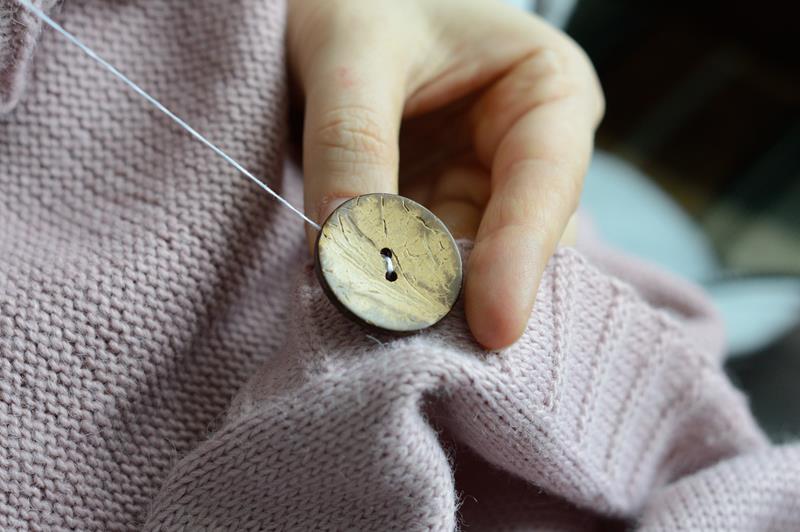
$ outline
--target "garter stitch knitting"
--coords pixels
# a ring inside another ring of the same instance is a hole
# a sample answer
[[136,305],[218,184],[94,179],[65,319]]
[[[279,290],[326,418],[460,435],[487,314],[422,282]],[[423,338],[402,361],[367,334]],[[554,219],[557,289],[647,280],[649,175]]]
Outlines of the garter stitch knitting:
[[[697,289],[585,240],[577,249],[561,249],[549,263],[528,327],[518,344],[497,353],[485,353],[472,342],[460,306],[438,326],[416,336],[371,338],[335,310],[322,293],[309,266],[302,223],[74,49],[41,27],[12,0],[0,0],[0,121],[0,529],[5,530],[501,530],[588,530],[629,525],[641,530],[800,530],[800,446],[770,446],[754,422],[744,399],[720,371],[721,336],[714,312]],[[283,41],[285,6],[278,0],[117,1],[71,0],[49,13],[297,205],[303,185],[297,171],[284,162],[287,105]]]

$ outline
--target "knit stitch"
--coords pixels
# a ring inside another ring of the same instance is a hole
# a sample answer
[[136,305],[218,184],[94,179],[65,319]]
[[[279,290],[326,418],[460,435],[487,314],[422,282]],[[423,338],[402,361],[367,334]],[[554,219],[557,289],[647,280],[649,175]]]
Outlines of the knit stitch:
[[[0,0],[0,104],[8,113],[0,117],[0,529],[5,530],[454,530],[590,530],[634,524],[642,530],[800,530],[800,446],[771,447],[720,367],[721,335],[714,311],[695,288],[589,242],[557,252],[548,265],[529,324],[519,342],[500,352],[484,352],[471,339],[460,304],[436,327],[410,337],[377,336],[346,320],[326,299],[311,271],[302,223],[81,54],[21,12],[13,0]],[[125,1],[73,0],[50,14],[296,205],[302,201],[302,178],[285,160],[287,98],[283,44],[285,6],[278,0]],[[465,260],[472,244],[461,242]]]

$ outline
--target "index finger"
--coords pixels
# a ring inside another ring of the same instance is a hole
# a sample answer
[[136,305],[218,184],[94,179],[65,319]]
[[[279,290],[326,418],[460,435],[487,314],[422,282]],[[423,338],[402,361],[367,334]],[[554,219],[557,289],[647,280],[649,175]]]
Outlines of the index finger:
[[479,229],[470,259],[465,290],[466,313],[471,330],[480,343],[489,348],[501,348],[514,342],[523,332],[531,312],[542,273],[578,203],[583,178],[592,150],[594,130],[602,113],[602,96],[592,69],[582,54],[567,47],[566,51],[547,48],[536,50],[513,68],[484,95],[474,109],[474,139],[476,151],[484,163],[491,167],[492,193]]

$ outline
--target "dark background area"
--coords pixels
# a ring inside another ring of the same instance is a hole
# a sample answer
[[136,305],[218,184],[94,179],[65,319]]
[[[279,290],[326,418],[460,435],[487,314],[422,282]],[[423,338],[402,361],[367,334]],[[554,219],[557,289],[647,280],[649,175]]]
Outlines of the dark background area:
[[[679,203],[709,237],[727,276],[800,276],[800,10],[795,2],[656,2],[584,0],[579,3],[567,30],[587,51],[597,69],[606,93],[607,115],[597,134],[597,146],[634,164]],[[728,363],[729,374],[749,396],[758,419],[776,440],[800,436],[800,326],[756,353]]]

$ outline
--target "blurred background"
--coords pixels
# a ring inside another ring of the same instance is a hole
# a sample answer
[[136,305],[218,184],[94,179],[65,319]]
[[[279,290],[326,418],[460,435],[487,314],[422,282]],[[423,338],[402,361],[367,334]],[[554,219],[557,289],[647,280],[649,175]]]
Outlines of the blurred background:
[[538,0],[533,7],[581,44],[595,63],[607,97],[607,113],[597,135],[597,151],[587,179],[583,205],[603,239],[705,286],[725,318],[730,346],[727,368],[734,381],[750,396],[754,412],[773,439],[780,441],[800,436],[800,61],[800,18],[794,2],[745,2],[741,0],[655,3],[630,0]]

